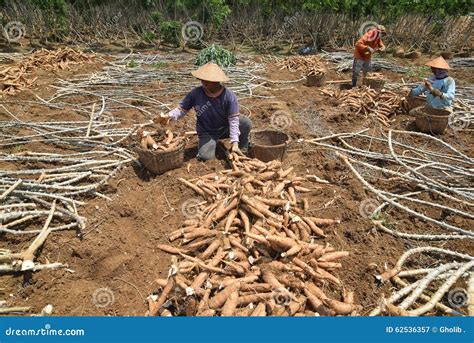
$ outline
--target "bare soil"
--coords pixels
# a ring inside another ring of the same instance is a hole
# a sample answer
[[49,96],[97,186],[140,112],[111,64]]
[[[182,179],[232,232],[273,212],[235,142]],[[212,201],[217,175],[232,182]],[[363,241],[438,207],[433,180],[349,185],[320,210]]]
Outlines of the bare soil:
[[[13,274],[0,277],[2,287],[6,288],[4,297],[11,306],[32,306],[32,313],[37,313],[47,304],[54,305],[54,315],[143,315],[147,308],[145,298],[158,287],[153,280],[167,276],[170,256],[158,250],[157,244],[166,243],[168,233],[179,227],[184,218],[180,208],[184,201],[197,195],[177,181],[178,177],[190,178],[226,168],[226,162],[222,159],[202,163],[195,159],[197,140],[193,139],[187,146],[184,166],[160,176],[153,176],[131,164],[112,180],[108,193],[112,200],[87,199],[87,205],[81,214],[88,218],[88,224],[80,239],[73,230],[51,234],[42,248],[38,261],[67,263],[74,272],[63,270],[37,272],[32,275]],[[301,145],[296,139],[357,130],[372,125],[371,121],[341,109],[338,104],[320,93],[318,88],[306,86],[302,83],[268,84],[269,88],[260,90],[259,95],[274,95],[273,99],[247,98],[240,103],[247,108],[241,113],[251,117],[255,129],[269,128],[272,114],[279,110],[292,113],[292,126],[286,131],[292,138],[284,163],[285,167],[293,166],[298,174],[314,174],[331,182],[307,196],[313,216],[342,219],[341,224],[329,228],[323,242],[332,244],[338,250],[348,250],[352,254],[343,260],[343,269],[337,273],[345,288],[356,291],[356,301],[362,305],[366,315],[376,304],[382,294],[389,295],[390,285],[379,286],[373,276],[383,271],[385,266],[392,267],[405,249],[424,244],[396,238],[386,234],[374,233],[370,220],[359,215],[359,207],[362,200],[372,197],[336,156],[313,146]],[[34,93],[44,97],[53,94],[51,86],[57,78],[66,79],[78,74],[90,73],[102,69],[102,62],[93,64],[74,66],[69,70],[56,73],[39,71]],[[45,113],[43,108],[33,108],[30,113],[19,113],[21,119],[35,121],[47,119],[74,120],[75,116],[72,111],[58,110]],[[455,135],[449,130],[442,139],[473,156],[472,136],[466,133]],[[113,303],[105,307],[96,306],[93,301],[94,294],[101,288],[109,288],[113,293]],[[265,76],[271,79],[290,80],[299,77],[270,63]],[[466,241],[429,243],[473,254],[473,244]],[[397,219],[400,230],[410,232],[425,224],[418,220],[406,217]],[[458,83],[473,85],[472,70],[454,70],[453,75]],[[28,245],[27,239],[5,235],[0,238],[7,241],[11,249],[16,251]],[[144,118],[138,111],[124,110],[115,114],[126,122],[139,122]],[[410,130],[414,118],[399,114],[391,127]],[[33,92],[24,91],[8,100],[34,100]],[[194,119],[190,116],[177,126],[192,128]],[[386,72],[386,77],[393,81],[400,81],[402,74]],[[348,79],[351,75],[331,73],[329,79]],[[175,103],[185,94],[175,94],[174,98],[165,101]],[[0,121],[8,119],[0,110]],[[10,103],[9,108],[15,110]]]

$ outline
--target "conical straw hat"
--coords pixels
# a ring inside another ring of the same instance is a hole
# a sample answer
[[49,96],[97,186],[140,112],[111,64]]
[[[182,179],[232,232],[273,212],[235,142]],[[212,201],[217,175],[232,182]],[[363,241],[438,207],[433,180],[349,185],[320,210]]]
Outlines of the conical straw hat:
[[425,65],[436,68],[440,69],[444,69],[446,70],[451,69],[447,62],[446,61],[442,56],[439,57],[434,59],[426,63]]
[[384,25],[377,25],[377,30],[380,32],[386,33],[386,29]]
[[196,70],[191,72],[192,75],[197,78],[201,80],[209,81],[214,82],[225,82],[229,81],[229,79],[224,72],[217,64],[213,63],[207,63]]

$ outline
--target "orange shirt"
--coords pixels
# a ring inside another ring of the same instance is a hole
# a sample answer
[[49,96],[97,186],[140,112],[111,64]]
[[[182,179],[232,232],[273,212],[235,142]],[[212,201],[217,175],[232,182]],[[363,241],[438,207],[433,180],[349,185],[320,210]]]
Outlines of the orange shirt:
[[365,61],[371,60],[371,54],[368,48],[370,47],[374,49],[383,47],[384,45],[382,41],[377,33],[377,29],[374,28],[365,33],[357,42],[355,45],[354,58]]

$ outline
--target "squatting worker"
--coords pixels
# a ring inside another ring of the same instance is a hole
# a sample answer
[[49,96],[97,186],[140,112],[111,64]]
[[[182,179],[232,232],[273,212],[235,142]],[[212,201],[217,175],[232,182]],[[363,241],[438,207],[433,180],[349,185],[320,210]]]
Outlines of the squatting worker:
[[425,65],[430,66],[433,75],[423,81],[424,83],[411,90],[409,95],[414,97],[424,93],[426,96],[427,105],[434,108],[443,109],[452,111],[452,103],[455,97],[455,80],[447,74],[450,67],[443,57],[440,56],[426,63]]
[[381,39],[386,33],[385,27],[381,25],[377,25],[376,27],[369,30],[359,39],[355,45],[352,72],[352,87],[356,87],[357,83],[358,76],[362,68],[363,74],[363,81],[371,69],[371,58],[373,53],[377,50],[384,51],[385,47]]
[[183,98],[178,107],[168,113],[163,120],[157,120],[162,123],[167,123],[170,119],[176,121],[181,118],[193,107],[197,115],[196,128],[199,139],[198,153],[197,158],[200,160],[207,160],[214,159],[217,141],[222,138],[230,138],[231,146],[231,151],[239,153],[248,149],[248,143],[249,135],[252,125],[250,119],[239,114],[239,106],[237,98],[234,92],[222,85],[221,82],[230,81],[224,72],[217,64],[212,63],[208,63],[190,73],[195,77],[201,81],[201,86],[195,88]]

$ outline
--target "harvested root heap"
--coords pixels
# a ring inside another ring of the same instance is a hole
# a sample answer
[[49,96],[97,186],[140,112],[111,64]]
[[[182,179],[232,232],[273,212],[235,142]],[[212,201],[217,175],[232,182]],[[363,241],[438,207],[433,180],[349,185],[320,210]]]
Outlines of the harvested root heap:
[[0,94],[11,95],[28,88],[35,82],[36,78],[31,78],[27,75],[37,69],[51,69],[55,70],[60,69],[66,69],[68,65],[86,62],[92,62],[93,56],[67,48],[63,48],[55,51],[51,51],[44,49],[35,52],[29,56],[21,60],[14,65],[7,67],[0,71]]
[[326,73],[326,66],[327,62],[322,61],[320,57],[316,55],[311,55],[309,56],[292,56],[281,61],[277,63],[280,67],[281,65],[280,70],[285,69],[295,72],[299,71],[303,75],[318,75]]
[[364,114],[366,117],[370,115],[376,119],[385,126],[389,126],[392,121],[389,118],[404,111],[404,98],[395,92],[386,90],[377,91],[363,85],[361,88],[355,88],[348,90],[341,90],[321,89],[320,92],[342,102],[342,106],[348,108],[353,112]]
[[219,315],[259,316],[274,315],[296,316],[356,314],[359,307],[355,305],[352,292],[346,292],[341,299],[335,299],[334,294],[340,294],[341,282],[334,272],[342,267],[339,260],[348,255],[348,251],[336,251],[333,247],[316,243],[315,239],[325,237],[323,227],[340,223],[335,219],[316,218],[304,214],[308,207],[307,199],[298,199],[298,194],[312,191],[303,184],[313,182],[328,183],[313,175],[299,177],[292,174],[292,168],[283,170],[279,161],[263,162],[231,153],[232,169],[210,174],[192,180],[178,179],[206,200],[197,200],[186,210],[195,217],[185,221],[183,227],[171,233],[170,241],[180,241],[179,246],[159,245],[161,250],[174,255],[168,278],[155,280],[163,289],[149,298],[149,309],[147,314],[167,316],[186,315],[210,316]]
[[472,271],[474,267],[474,257],[450,250],[433,247],[422,247],[409,250],[401,256],[395,267],[379,276],[380,281],[391,281],[400,289],[396,291],[387,299],[382,299],[381,304],[369,314],[376,315],[383,313],[394,315],[418,316],[438,310],[450,315],[463,315],[462,309],[467,307],[470,315],[474,315],[473,307],[468,307],[468,299],[472,299],[472,289],[467,291],[467,287],[462,288],[454,286],[461,280],[470,278],[471,284],[473,278]]

